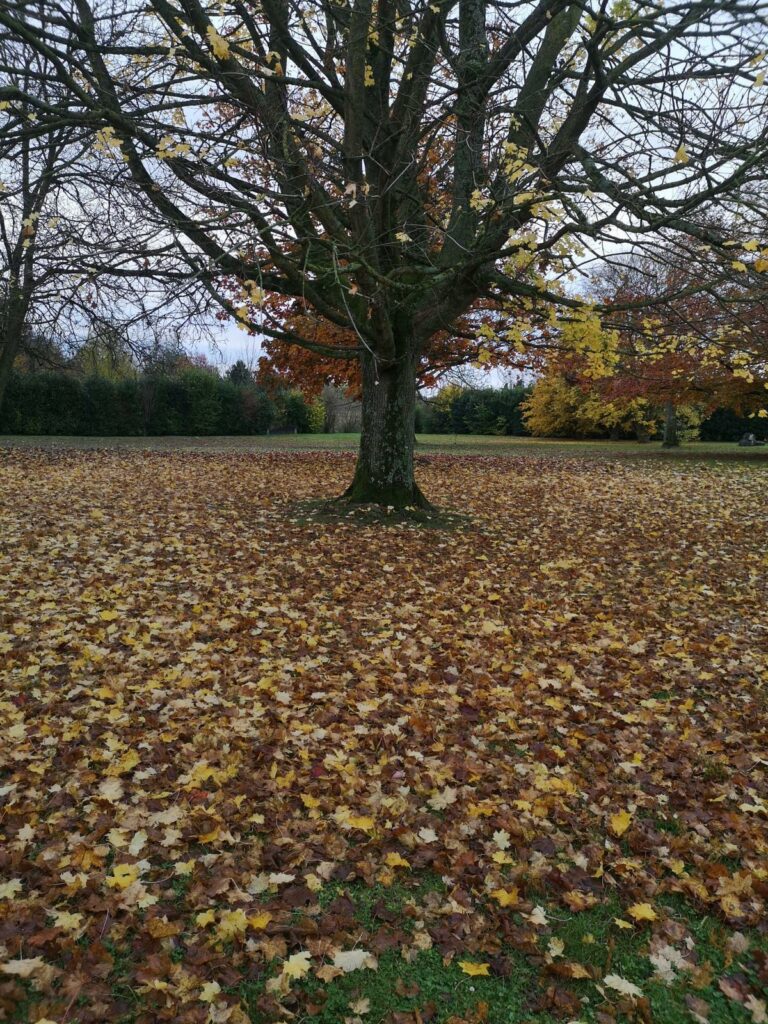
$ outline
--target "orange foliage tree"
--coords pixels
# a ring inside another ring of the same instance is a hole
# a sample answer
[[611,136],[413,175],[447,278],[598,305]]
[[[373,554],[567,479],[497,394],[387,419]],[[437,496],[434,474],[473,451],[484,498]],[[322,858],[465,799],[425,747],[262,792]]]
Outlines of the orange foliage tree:
[[612,370],[598,377],[591,373],[584,357],[572,352],[555,351],[548,362],[547,373],[562,379],[565,385],[579,387],[619,410],[641,400],[666,411],[665,441],[675,443],[675,410],[681,406],[698,406],[705,412],[721,406],[743,414],[763,416],[768,378],[768,291],[762,278],[751,278],[742,285],[740,271],[733,266],[740,261],[725,261],[706,251],[696,254],[697,259],[713,265],[705,271],[712,284],[704,290],[698,286],[704,272],[694,258],[684,266],[662,247],[655,257],[607,269],[595,283],[604,307],[603,326],[616,332],[615,360]]
[[[308,397],[317,396],[326,384],[348,389],[353,398],[361,398],[363,387],[360,360],[344,356],[354,347],[356,340],[353,330],[335,325],[300,301],[271,293],[263,298],[260,311],[252,310],[251,315],[255,317],[266,311],[287,330],[297,333],[317,346],[311,349],[294,345],[278,337],[265,337],[261,342],[264,355],[259,359],[258,379],[266,387],[282,386],[299,389]],[[454,368],[471,363],[489,370],[498,366],[524,368],[531,364],[531,355],[494,342],[500,321],[510,316],[509,312],[502,313],[497,303],[486,301],[461,318],[454,331],[436,333],[421,354],[416,371],[417,388],[431,388],[436,386],[445,373]],[[547,332],[546,324],[541,324],[541,337]]]

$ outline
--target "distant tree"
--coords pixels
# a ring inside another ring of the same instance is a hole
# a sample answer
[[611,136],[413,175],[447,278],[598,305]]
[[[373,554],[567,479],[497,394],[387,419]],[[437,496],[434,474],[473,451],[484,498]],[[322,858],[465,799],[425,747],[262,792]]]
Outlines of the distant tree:
[[[600,296],[608,308],[603,322],[613,326],[617,333],[616,359],[609,373],[597,379],[589,377],[584,359],[555,357],[571,376],[598,389],[606,401],[643,398],[665,409],[665,445],[676,444],[676,408],[693,405],[708,409],[731,407],[739,412],[763,415],[768,383],[768,280],[762,276],[750,276],[744,271],[733,272],[732,263],[743,265],[741,261],[704,252],[693,253],[684,261],[680,254],[660,244],[655,256],[617,264],[606,269],[598,283]],[[700,280],[710,281],[705,289],[699,287]],[[757,240],[747,243],[756,250]],[[635,301],[640,308],[627,309]]]
[[[105,134],[96,133],[80,121],[43,128],[44,113],[67,105],[68,86],[54,75],[49,53],[38,50],[26,37],[0,32],[0,406],[12,367],[28,345],[53,337],[64,358],[71,358],[84,345],[83,361],[95,356],[94,338],[98,338],[99,369],[128,360],[141,363],[151,350],[183,337],[185,344],[209,334],[208,319],[211,297],[190,275],[182,254],[147,205],[126,185],[131,180]],[[42,0],[29,4],[29,15],[48,27],[53,13]]]
[[85,340],[68,363],[69,367],[84,376],[95,376],[115,380],[136,376],[137,367],[133,359],[133,352],[124,331],[118,326],[106,324],[97,324],[89,332]]
[[240,387],[246,386],[253,383],[253,375],[243,360],[239,359],[228,369],[225,375],[230,382]]
[[582,388],[573,379],[569,380],[562,374],[551,372],[536,381],[530,395],[523,405],[525,426],[535,436],[572,438],[637,436],[641,438],[656,433],[659,420],[647,400],[638,398],[612,402],[605,400],[596,389]]

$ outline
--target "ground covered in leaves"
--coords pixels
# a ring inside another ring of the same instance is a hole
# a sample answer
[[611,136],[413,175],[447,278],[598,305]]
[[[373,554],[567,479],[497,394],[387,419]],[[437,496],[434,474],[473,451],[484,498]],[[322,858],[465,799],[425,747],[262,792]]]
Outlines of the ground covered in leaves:
[[9,450],[0,454],[0,1020],[40,1022],[379,1022],[658,1021],[765,1022],[768,979],[768,776],[765,467],[437,456],[420,457],[420,480],[429,497],[470,517],[451,529],[314,519],[301,511],[311,499],[340,492],[354,465],[347,453],[218,454]]

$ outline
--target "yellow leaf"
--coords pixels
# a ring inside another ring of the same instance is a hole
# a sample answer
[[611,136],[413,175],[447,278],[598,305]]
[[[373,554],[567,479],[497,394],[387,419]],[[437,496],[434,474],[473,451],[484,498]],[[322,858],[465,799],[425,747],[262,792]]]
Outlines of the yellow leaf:
[[66,931],[76,931],[80,929],[82,922],[84,916],[80,913],[73,913],[66,911],[59,911],[55,910],[50,912],[54,919],[54,927],[62,929]]
[[0,973],[24,978],[28,978],[37,971],[46,965],[42,957],[36,957],[34,958],[26,958],[16,959],[0,965]]
[[563,966],[567,968],[568,976],[575,979],[588,979],[593,977],[583,964],[572,962]]
[[621,837],[628,829],[632,821],[632,817],[630,813],[626,811],[621,811],[611,816],[610,821],[610,828],[617,837]]
[[690,158],[687,152],[685,144],[681,143],[676,152],[674,158],[674,162],[677,164],[687,164]]
[[623,919],[618,918],[614,918],[613,923],[618,927],[625,930],[633,927],[631,923]]
[[385,863],[390,867],[399,867],[410,868],[409,862],[396,852],[390,852],[385,857]]
[[182,925],[177,922],[169,922],[166,916],[151,918],[147,923],[147,930],[152,937],[157,939],[166,938],[177,935],[181,931]]
[[206,28],[206,34],[211,48],[215,56],[220,59],[226,58],[229,54],[229,44],[221,36],[211,24]]
[[249,917],[247,922],[256,930],[263,930],[272,919],[271,913],[267,911],[264,911],[260,913]]
[[99,617],[102,621],[108,622],[113,621],[119,618],[119,612],[113,609],[100,612]]
[[109,887],[116,888],[123,890],[127,888],[135,882],[139,876],[139,870],[137,865],[133,864],[113,864],[112,875],[106,877],[106,882]]
[[624,994],[634,997],[641,997],[642,993],[640,989],[632,983],[617,975],[611,974],[605,976],[604,983],[610,987]]
[[548,944],[548,954],[554,959],[562,955],[565,947],[564,941],[556,937],[553,937]]
[[282,975],[288,978],[299,979],[305,976],[309,972],[311,964],[311,956],[309,952],[304,951],[294,954],[285,961],[282,968]]
[[125,753],[115,762],[109,766],[105,773],[106,777],[116,777],[122,774],[129,772],[140,763],[140,758],[136,751],[130,750]]
[[229,940],[245,933],[248,922],[245,912],[240,908],[233,910],[227,910],[222,912],[217,929],[218,934],[224,941]]
[[321,801],[317,798],[309,794],[301,794],[301,800],[305,807],[309,809],[315,808],[319,806]]
[[517,887],[513,887],[508,890],[500,888],[491,892],[491,896],[503,907],[515,906],[519,901],[519,891]]
[[597,901],[596,897],[590,893],[586,893],[579,890],[571,890],[563,895],[563,901],[567,904],[569,908],[575,912],[583,911],[592,907]]
[[210,924],[214,923],[215,919],[215,914],[213,910],[209,909],[196,915],[195,920],[196,924],[200,927],[203,928]]
[[375,957],[367,950],[358,948],[346,951],[338,951],[334,954],[333,967],[341,970],[342,972],[347,973],[364,968],[378,970],[378,963]]
[[373,829],[375,825],[375,821],[372,817],[357,815],[350,815],[347,820],[351,827],[360,829],[364,831],[369,831]]
[[510,843],[509,842],[509,834],[506,828],[499,828],[494,834],[494,841],[500,850],[509,850]]
[[213,1003],[221,991],[221,987],[217,981],[211,981],[202,986],[199,998],[202,1001],[208,1003]]
[[13,879],[7,882],[0,883],[0,899],[14,899],[17,894],[22,890],[22,884],[20,879]]
[[653,921],[657,919],[657,915],[652,907],[649,903],[638,903],[627,909],[628,913],[634,920],[639,921],[647,920],[648,921]]
[[489,976],[490,963],[478,963],[466,961],[460,961],[458,965],[461,969],[463,973],[473,977],[478,976]]
[[747,265],[741,261],[735,260],[737,261],[732,261],[732,268],[738,272],[742,273],[747,271]]

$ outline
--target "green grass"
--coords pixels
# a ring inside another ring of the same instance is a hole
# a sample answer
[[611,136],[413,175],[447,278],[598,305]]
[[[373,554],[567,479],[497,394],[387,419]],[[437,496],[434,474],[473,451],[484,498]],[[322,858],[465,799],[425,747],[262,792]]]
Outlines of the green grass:
[[[550,927],[538,933],[542,962],[551,939],[560,940],[565,947],[554,963],[580,964],[593,972],[596,978],[573,980],[537,975],[542,966],[503,942],[497,956],[481,952],[460,954],[446,962],[436,947],[403,958],[397,949],[379,955],[377,971],[361,969],[324,984],[311,975],[296,985],[315,1009],[311,1019],[318,1024],[335,1024],[355,1014],[350,1006],[363,997],[371,1004],[363,1019],[371,1024],[392,1020],[391,1014],[420,1011],[434,1024],[443,1024],[452,1019],[487,1020],[488,1024],[549,1024],[558,1018],[546,989],[552,985],[570,993],[574,1004],[567,1019],[597,1022],[604,1000],[597,986],[606,975],[615,974],[640,988],[647,1002],[653,1024],[690,1024],[691,1018],[684,998],[691,993],[710,1004],[710,1024],[747,1024],[751,1015],[719,990],[717,979],[729,970],[745,969],[731,964],[725,941],[730,933],[711,916],[701,914],[681,898],[667,895],[656,903],[680,929],[685,938],[672,943],[684,953],[692,942],[699,975],[694,979],[682,971],[670,985],[656,978],[648,956],[651,931],[647,923],[626,930],[615,923],[628,917],[626,911],[615,897],[579,914],[544,902]],[[367,887],[359,883],[326,886],[320,901],[325,906],[342,894],[354,903],[356,918],[365,929],[376,929],[376,906],[403,914],[393,925],[414,934],[414,924],[420,899],[430,892],[442,892],[446,888],[438,877],[429,875],[406,884]],[[254,1023],[261,1020],[256,1004],[264,991],[267,975],[280,972],[278,962],[257,982],[247,982],[236,988]],[[491,976],[468,977],[461,969],[458,961],[463,960],[492,964]],[[766,936],[751,935],[752,948],[768,946]],[[517,925],[532,930],[520,914],[512,914]],[[622,997],[607,987],[606,994],[615,1005]]]
[[[532,982],[532,971],[521,958],[516,959],[510,978],[471,978],[461,972],[457,966],[444,967],[440,953],[433,949],[417,955],[409,964],[396,951],[389,951],[378,957],[378,970],[357,971],[337,979],[326,985],[316,979],[301,986],[320,1010],[310,1018],[317,1024],[337,1024],[354,1015],[352,1007],[361,997],[370,1001],[370,1008],[363,1019],[372,1023],[390,1019],[391,1013],[421,1011],[434,1024],[447,1021],[451,1017],[465,1018],[484,1002],[489,1006],[487,1021],[491,1024],[510,1024],[517,1021],[551,1021],[551,1016],[532,1015],[526,1011]],[[260,1019],[254,1005],[254,996],[259,992],[244,985],[240,992],[254,1022]]]
[[[664,450],[659,442],[643,444],[632,441],[585,441],[558,439],[508,437],[504,436],[423,434],[417,436],[417,453],[478,454],[506,456],[537,456],[604,458],[635,458],[664,460],[735,459],[751,462],[768,461],[768,448],[741,448],[734,443],[693,442],[672,450]],[[323,450],[354,451],[359,444],[359,435],[352,433],[333,434],[298,434],[263,436],[182,437],[172,436],[148,437],[97,437],[0,435],[0,447],[40,447],[54,449],[119,449],[161,451],[203,451],[218,452],[301,451]]]
[[[446,1024],[450,1021],[485,1021],[489,1024],[552,1024],[561,1019],[598,1022],[605,1001],[598,987],[604,977],[613,973],[639,987],[647,1001],[647,1015],[619,1016],[616,1021],[651,1021],[655,1024],[692,1024],[685,995],[692,994],[709,1004],[709,1024],[748,1024],[751,1014],[720,991],[717,980],[724,974],[741,970],[759,992],[759,980],[752,975],[748,956],[732,958],[725,943],[731,932],[710,915],[702,914],[681,897],[666,894],[655,901],[655,907],[680,929],[673,944],[683,952],[692,946],[698,977],[681,971],[671,985],[656,979],[647,953],[652,931],[647,923],[621,929],[615,921],[628,919],[626,910],[615,897],[577,914],[543,900],[549,924],[538,931],[540,956],[532,959],[503,942],[497,953],[473,952],[445,958],[437,948],[418,950],[412,943],[405,958],[398,947],[379,954],[377,970],[363,968],[325,982],[311,974],[292,985],[304,1006],[311,1006],[314,1024],[337,1024],[355,1016],[358,1000],[368,1000],[369,1008],[362,1014],[365,1024],[381,1024],[394,1020],[393,1014],[420,1014],[432,1024]],[[323,910],[341,895],[353,901],[357,923],[371,933],[381,926],[382,908],[399,916],[388,926],[405,930],[412,938],[418,929],[420,901],[433,892],[447,896],[445,883],[436,875],[426,874],[392,886],[330,883],[317,895]],[[104,944],[114,960],[109,982],[124,1011],[115,1024],[131,1024],[143,1011],[143,997],[128,984],[133,968],[132,936],[127,933],[125,949],[108,938]],[[253,1024],[262,1024],[267,980],[281,973],[279,960],[224,991],[237,995]],[[595,976],[587,979],[562,979],[546,972],[545,959],[551,940],[559,940],[564,946],[555,964],[581,964]],[[34,993],[29,989],[29,997],[10,1018],[19,1024],[36,1020]],[[491,976],[467,976],[458,965],[460,960],[491,964]],[[573,1000],[569,1013],[553,1008],[553,986]],[[748,932],[752,948],[768,949],[768,936]],[[515,925],[534,931],[521,915],[510,911]],[[78,1024],[77,1004],[70,1009],[69,1024]],[[615,1007],[621,998],[607,987],[606,994]]]

